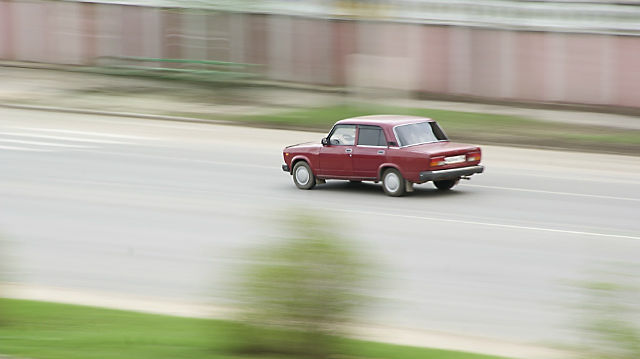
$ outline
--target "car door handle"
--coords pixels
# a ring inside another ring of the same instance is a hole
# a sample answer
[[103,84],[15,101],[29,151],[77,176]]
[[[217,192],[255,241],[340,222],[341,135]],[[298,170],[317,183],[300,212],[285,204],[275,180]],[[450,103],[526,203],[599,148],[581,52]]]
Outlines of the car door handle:
[[380,154],[381,155],[385,153],[385,151],[383,150],[379,150],[378,149],[377,154]]
[[348,153],[352,153],[352,149],[348,148],[344,150],[346,151],[344,152]]

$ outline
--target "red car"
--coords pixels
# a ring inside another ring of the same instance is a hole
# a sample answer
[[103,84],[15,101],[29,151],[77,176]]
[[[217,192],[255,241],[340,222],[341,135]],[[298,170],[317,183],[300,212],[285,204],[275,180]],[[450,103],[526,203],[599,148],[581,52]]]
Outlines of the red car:
[[283,151],[284,161],[283,170],[292,174],[295,185],[301,189],[310,189],[328,179],[341,179],[355,182],[364,181],[382,182],[383,191],[389,196],[400,196],[413,190],[413,184],[432,181],[439,190],[448,190],[458,183],[459,179],[483,172],[484,167],[479,164],[481,160],[481,149],[477,146],[451,142],[437,123],[433,119],[411,116],[387,115],[357,117],[338,121],[333,127],[328,136],[319,143],[309,143],[287,146]]

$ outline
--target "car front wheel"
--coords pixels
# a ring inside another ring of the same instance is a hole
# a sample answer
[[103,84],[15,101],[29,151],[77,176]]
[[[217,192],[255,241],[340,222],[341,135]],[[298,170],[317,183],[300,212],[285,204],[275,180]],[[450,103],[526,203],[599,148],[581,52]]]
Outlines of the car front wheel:
[[314,187],[316,183],[314,175],[309,165],[305,161],[301,161],[296,163],[293,169],[293,179],[296,186],[300,189],[310,189]]
[[459,181],[459,179],[451,179],[447,180],[443,180],[435,181],[433,182],[436,188],[440,190],[448,190],[455,186]]
[[405,194],[405,181],[399,171],[395,169],[389,169],[384,172],[383,177],[383,182],[382,186],[384,191],[387,195],[396,197],[401,196]]

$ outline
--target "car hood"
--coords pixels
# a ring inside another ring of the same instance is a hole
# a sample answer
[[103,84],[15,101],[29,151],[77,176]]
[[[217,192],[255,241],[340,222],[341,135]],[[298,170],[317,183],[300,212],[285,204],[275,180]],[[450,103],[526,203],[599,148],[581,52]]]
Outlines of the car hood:
[[442,142],[436,142],[406,147],[406,150],[416,153],[432,155],[442,155],[446,156],[462,154],[475,150],[479,150],[478,146],[467,144],[444,141]]
[[322,146],[319,142],[306,142],[304,143],[297,144],[293,145],[290,145],[285,147],[286,150],[307,149],[312,148],[318,148]]

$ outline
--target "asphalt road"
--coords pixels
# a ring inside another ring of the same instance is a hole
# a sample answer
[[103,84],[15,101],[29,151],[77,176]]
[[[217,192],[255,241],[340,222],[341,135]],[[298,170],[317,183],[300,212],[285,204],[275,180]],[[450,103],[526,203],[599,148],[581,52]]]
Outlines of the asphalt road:
[[570,327],[582,298],[573,283],[596,278],[601,271],[617,268],[639,276],[638,261],[640,250],[640,157],[631,157],[483,146],[486,172],[460,184],[453,192],[440,193],[430,184],[418,185],[415,192],[404,198],[386,198],[377,184],[354,185],[333,180],[310,191],[299,191],[280,167],[282,146],[321,138],[323,134],[6,109],[0,109],[0,231],[8,241],[9,280],[25,284],[152,296],[160,298],[228,304],[227,291],[237,269],[246,261],[245,250],[280,237],[283,228],[278,221],[295,210],[325,214],[332,221],[328,230],[358,243],[360,249],[377,264],[374,268],[376,305],[366,314],[371,323],[530,342],[563,343],[576,338]]

